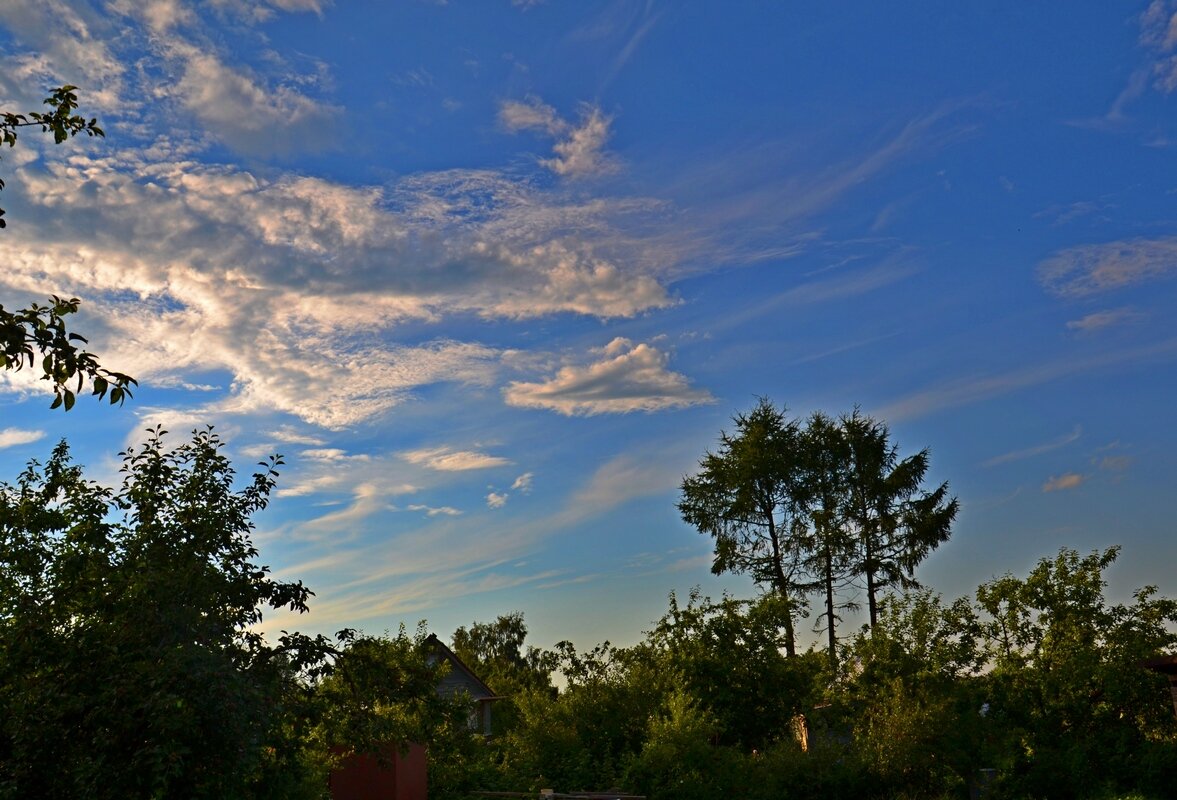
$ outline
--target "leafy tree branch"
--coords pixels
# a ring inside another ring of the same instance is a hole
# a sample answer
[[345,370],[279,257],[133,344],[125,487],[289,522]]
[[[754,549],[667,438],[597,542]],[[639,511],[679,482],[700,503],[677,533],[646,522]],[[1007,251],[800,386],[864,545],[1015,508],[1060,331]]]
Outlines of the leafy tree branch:
[[[71,409],[88,379],[92,388],[91,394],[101,399],[109,396],[111,404],[120,404],[131,395],[131,389],[138,382],[128,375],[103,368],[95,355],[78,347],[87,343],[86,338],[67,329],[66,318],[78,311],[81,301],[76,298],[64,298],[53,295],[47,305],[36,304],[12,311],[0,304],[0,370],[40,369],[41,379],[51,381],[55,395],[51,408]],[[88,120],[76,112],[77,104],[76,86],[66,85],[53,90],[45,102],[52,111],[20,113],[0,112],[0,145],[15,146],[20,128],[34,127],[51,134],[58,145],[81,133],[101,137],[105,135],[94,117]],[[0,228],[5,228],[4,209],[0,208]],[[0,191],[5,187],[4,181],[0,178]]]

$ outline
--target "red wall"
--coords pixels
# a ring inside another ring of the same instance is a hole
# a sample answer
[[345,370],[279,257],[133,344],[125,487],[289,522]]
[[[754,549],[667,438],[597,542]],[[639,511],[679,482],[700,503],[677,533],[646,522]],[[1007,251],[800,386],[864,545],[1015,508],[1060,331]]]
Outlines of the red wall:
[[379,759],[373,756],[359,755],[350,756],[331,774],[329,783],[332,800],[427,800],[427,780],[425,748],[413,743],[403,755],[396,746],[389,746],[385,754],[386,764],[382,766]]

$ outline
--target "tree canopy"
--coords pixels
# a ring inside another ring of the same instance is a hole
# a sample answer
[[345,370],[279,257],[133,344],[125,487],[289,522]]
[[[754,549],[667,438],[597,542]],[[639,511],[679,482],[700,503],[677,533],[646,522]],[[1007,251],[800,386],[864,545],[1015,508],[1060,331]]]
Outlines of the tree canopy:
[[0,797],[141,797],[178,796],[220,798],[264,796],[265,776],[295,768],[287,743],[292,705],[300,702],[300,681],[314,676],[332,650],[327,640],[283,633],[270,643],[256,629],[266,607],[305,611],[311,593],[302,583],[273,580],[251,541],[252,515],[266,507],[281,460],[271,459],[239,490],[219,439],[211,430],[197,431],[188,443],[169,450],[163,430],[155,429],[144,444],[123,453],[122,486],[109,489],[86,479],[62,442],[45,465],[32,462],[14,485],[0,485]]

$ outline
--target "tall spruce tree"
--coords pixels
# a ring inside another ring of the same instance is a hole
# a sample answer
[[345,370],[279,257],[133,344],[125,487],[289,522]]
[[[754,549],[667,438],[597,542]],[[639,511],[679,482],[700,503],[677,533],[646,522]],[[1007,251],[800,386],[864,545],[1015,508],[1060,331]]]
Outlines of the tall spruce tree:
[[799,484],[797,501],[808,522],[805,538],[807,554],[806,566],[813,579],[813,585],[821,592],[823,609],[817,622],[825,621],[829,658],[833,664],[837,661],[836,623],[841,621],[837,611],[854,605],[839,600],[839,594],[853,577],[853,543],[845,524],[846,499],[850,494],[849,449],[844,432],[837,420],[818,412],[811,416],[800,438],[803,481]]
[[948,498],[948,483],[943,483],[930,492],[922,488],[929,465],[929,452],[926,448],[902,460],[885,424],[863,414],[857,409],[841,418],[840,427],[846,449],[847,490],[843,520],[856,549],[854,571],[865,583],[871,628],[878,622],[878,596],[887,587],[915,588],[914,570],[933,550],[948,539],[959,505],[955,498]]
[[805,521],[799,500],[803,476],[799,429],[796,420],[788,420],[784,409],[778,409],[768,400],[763,398],[751,412],[734,416],[735,433],[721,433],[719,452],[706,454],[700,461],[700,472],[683,480],[678,508],[685,521],[716,541],[712,572],[748,574],[758,583],[771,589],[784,603],[785,648],[789,656],[796,655],[795,617],[802,611],[809,585],[805,572],[805,555],[802,527]]

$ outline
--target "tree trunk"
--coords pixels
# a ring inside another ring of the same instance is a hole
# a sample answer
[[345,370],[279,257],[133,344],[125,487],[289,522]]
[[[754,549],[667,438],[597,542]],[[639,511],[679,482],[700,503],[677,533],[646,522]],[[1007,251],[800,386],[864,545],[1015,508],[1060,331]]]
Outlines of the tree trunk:
[[867,585],[870,625],[872,636],[877,623],[877,611],[876,588],[873,569],[868,569],[867,574]]
[[874,554],[872,548],[872,541],[871,532],[868,531],[865,540],[865,569],[867,581],[867,587],[870,627],[873,636],[877,621],[877,611],[875,573]]
[[787,657],[791,658],[796,656],[794,627],[792,617],[791,601],[785,592],[781,590],[780,595],[786,606],[785,630],[786,640],[785,644]]
[[785,631],[786,635],[786,653],[788,657],[796,656],[795,643],[795,638],[788,582],[783,569],[781,550],[774,518],[771,507],[765,515],[768,521],[770,541],[772,545],[774,577],[776,581],[778,593],[786,605]]
[[833,562],[833,555],[832,550],[827,544],[825,555],[825,578],[826,600],[826,610],[828,618],[828,638],[829,654],[831,665],[836,668],[837,664],[835,625]]

